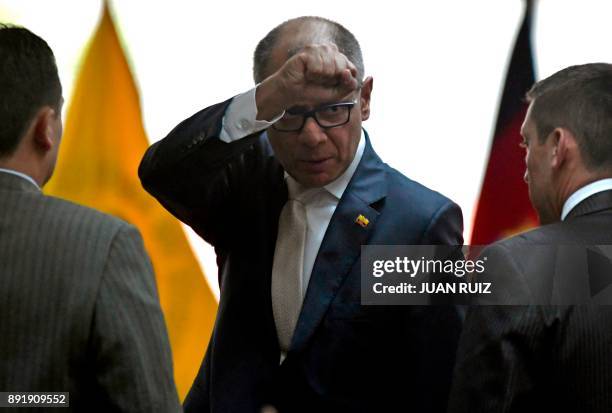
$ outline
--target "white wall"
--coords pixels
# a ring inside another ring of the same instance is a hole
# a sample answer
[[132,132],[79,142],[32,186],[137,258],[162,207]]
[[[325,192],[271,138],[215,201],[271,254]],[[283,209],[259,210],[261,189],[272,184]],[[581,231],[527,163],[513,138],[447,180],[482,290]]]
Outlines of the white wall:
[[[409,176],[449,196],[463,207],[466,226],[465,237],[469,239],[474,204],[478,195],[506,66],[522,12],[522,0],[439,0],[394,2],[388,1],[347,3],[317,0],[291,3],[274,0],[252,2],[228,0],[222,2],[186,1],[114,0],[111,5],[140,90],[145,126],[151,142],[160,139],[178,122],[201,108],[229,97],[251,87],[251,54],[257,42],[271,28],[282,21],[300,15],[321,15],[341,22],[351,30],[361,42],[367,74],[375,77],[371,118],[364,125],[372,137],[374,146],[383,159]],[[596,61],[612,61],[612,25],[608,24],[612,11],[612,3],[604,0],[540,0],[536,15],[534,43],[539,77],[546,76],[568,65]],[[0,20],[22,24],[46,39],[55,51],[68,105],[73,82],[84,47],[96,24],[102,4],[100,0],[0,0]],[[215,280],[214,253],[192,234],[191,239],[208,275]]]

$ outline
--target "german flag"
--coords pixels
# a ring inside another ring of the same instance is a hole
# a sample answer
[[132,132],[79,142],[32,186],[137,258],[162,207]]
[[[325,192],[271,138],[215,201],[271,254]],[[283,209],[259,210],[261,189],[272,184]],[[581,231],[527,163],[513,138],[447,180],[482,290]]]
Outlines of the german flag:
[[475,212],[471,245],[485,245],[526,230],[537,225],[537,216],[529,200],[527,186],[523,179],[525,169],[524,150],[518,146],[521,141],[520,130],[528,106],[525,101],[525,94],[535,82],[535,75],[531,44],[531,33],[533,0],[527,0],[523,20],[515,44],[507,74],[492,144],[480,195]]

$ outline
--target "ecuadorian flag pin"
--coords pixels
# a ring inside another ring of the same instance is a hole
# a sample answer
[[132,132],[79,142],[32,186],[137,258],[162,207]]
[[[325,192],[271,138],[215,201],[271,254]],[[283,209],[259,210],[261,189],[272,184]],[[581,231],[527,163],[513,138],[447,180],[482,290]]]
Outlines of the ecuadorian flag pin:
[[369,225],[369,221],[364,215],[361,214],[355,219],[355,223],[359,225],[364,228],[368,226]]

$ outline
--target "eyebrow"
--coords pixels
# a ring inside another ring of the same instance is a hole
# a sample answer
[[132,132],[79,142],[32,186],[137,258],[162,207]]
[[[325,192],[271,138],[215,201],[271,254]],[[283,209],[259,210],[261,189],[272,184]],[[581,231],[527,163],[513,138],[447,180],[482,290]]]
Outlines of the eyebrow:
[[287,109],[287,112],[298,114],[304,112],[306,112],[310,110],[307,106],[297,105],[298,106],[293,106]]
[[355,103],[354,101],[342,101],[340,102],[327,102],[322,104],[315,107],[310,108],[304,105],[298,105],[288,108],[287,111],[294,114],[299,114],[305,112],[315,111],[329,106],[346,104]]

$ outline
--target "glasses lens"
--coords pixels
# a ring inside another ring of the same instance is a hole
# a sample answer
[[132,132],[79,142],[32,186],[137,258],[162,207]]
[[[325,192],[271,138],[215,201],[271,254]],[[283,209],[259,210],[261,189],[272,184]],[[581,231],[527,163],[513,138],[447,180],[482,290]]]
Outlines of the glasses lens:
[[320,125],[326,127],[330,127],[340,125],[348,122],[350,111],[352,105],[334,105],[317,110],[315,114]]
[[282,118],[280,119],[273,125],[275,129],[283,131],[291,131],[298,130],[301,128],[303,120],[303,116],[298,114],[292,114],[286,111]]
[[335,104],[320,108],[314,111],[310,111],[299,113],[293,113],[287,110],[281,119],[271,126],[278,131],[292,132],[301,130],[305,122],[306,118],[311,117],[315,118],[320,127],[327,128],[344,125],[350,120],[350,112],[355,102],[353,102]]

